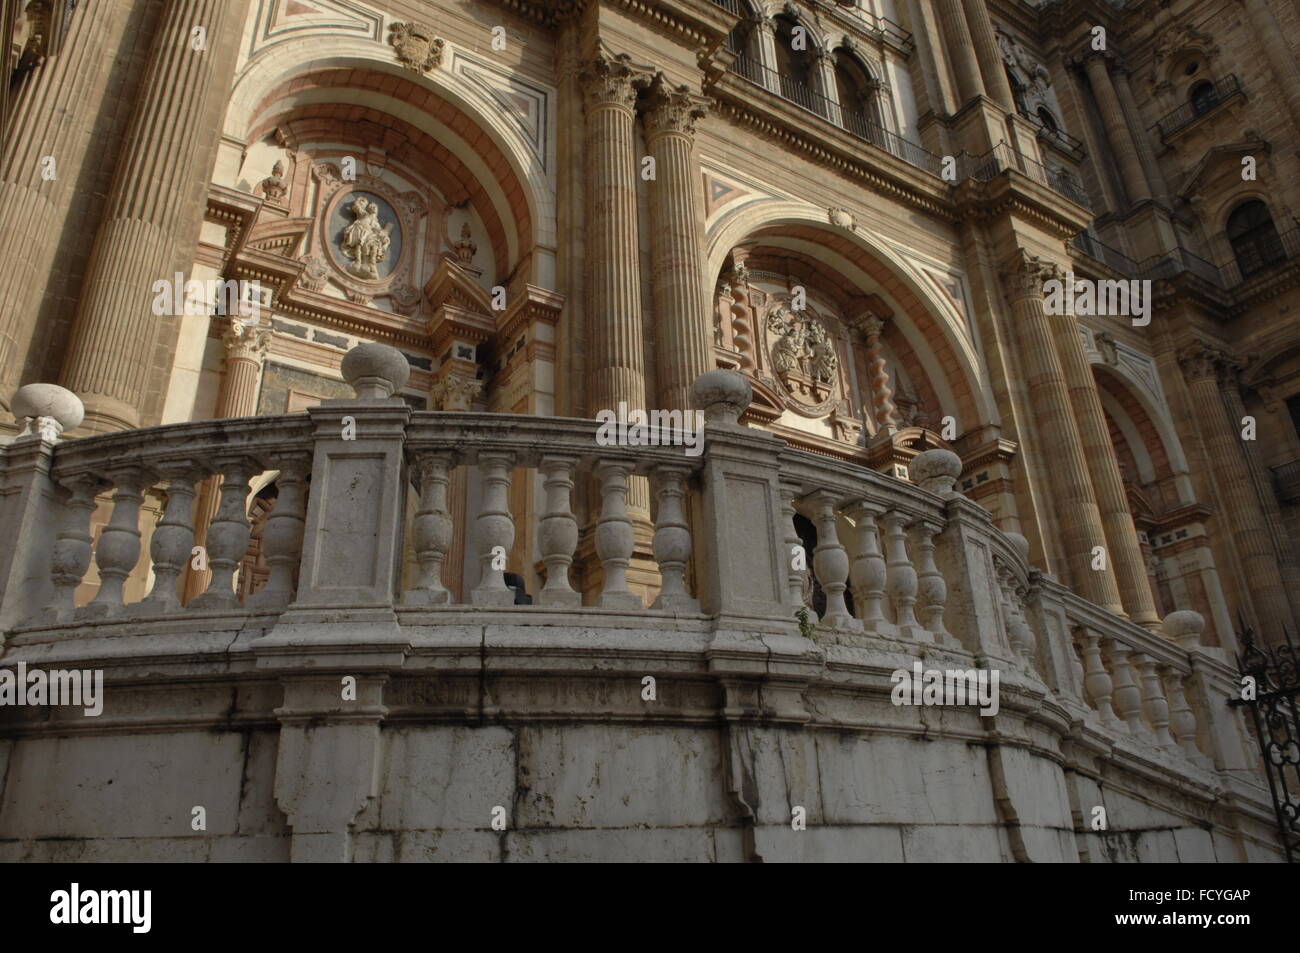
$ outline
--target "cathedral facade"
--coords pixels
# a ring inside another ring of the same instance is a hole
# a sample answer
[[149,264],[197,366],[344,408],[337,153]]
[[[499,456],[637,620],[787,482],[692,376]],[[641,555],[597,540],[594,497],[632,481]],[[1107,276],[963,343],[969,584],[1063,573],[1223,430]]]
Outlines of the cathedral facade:
[[[104,670],[107,709],[92,721],[74,709],[0,711],[0,850],[7,859],[743,859],[1268,860],[1280,854],[1256,736],[1233,697],[1243,634],[1279,643],[1300,612],[1300,200],[1300,5],[1292,0],[479,0],[86,0],[4,4],[8,70],[0,196],[0,426],[5,432],[0,523],[17,546],[0,564],[1,664]],[[912,709],[894,690],[913,665],[1001,673],[1001,708]],[[99,829],[77,791],[113,782],[151,809]],[[630,423],[612,447],[591,438],[602,414]],[[706,421],[699,457],[681,449],[697,410]],[[205,805],[212,830],[189,827],[190,805]]]

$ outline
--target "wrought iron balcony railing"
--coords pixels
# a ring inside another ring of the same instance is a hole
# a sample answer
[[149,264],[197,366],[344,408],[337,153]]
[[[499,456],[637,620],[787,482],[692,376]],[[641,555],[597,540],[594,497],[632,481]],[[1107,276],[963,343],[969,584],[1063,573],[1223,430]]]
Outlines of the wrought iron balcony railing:
[[917,168],[935,175],[941,175],[942,159],[919,144],[911,141],[885,128],[858,111],[848,109],[801,81],[767,66],[748,54],[739,52],[729,69],[752,83],[841,128],[856,138],[863,140]]
[[1186,103],[1168,113],[1157,122],[1157,128],[1164,138],[1179,131],[1204,116],[1209,114],[1238,94],[1244,92],[1236,75],[1231,74],[1213,83],[1208,94]]
[[1300,227],[1259,240],[1232,260],[1220,265],[1216,265],[1185,249],[1180,248],[1145,259],[1137,267],[1138,276],[1148,280],[1169,279],[1188,272],[1222,291],[1232,291],[1247,282],[1289,262],[1300,259]]
[[1128,255],[1101,242],[1087,232],[1083,232],[1076,235],[1072,240],[1073,247],[1084,254],[1120,273],[1130,277],[1135,276],[1138,268],[1137,263]]
[[1058,194],[1085,208],[1091,208],[1090,199],[1082,185],[1067,172],[1050,169],[1033,159],[1019,154],[1007,143],[1002,142],[985,154],[978,156],[963,154],[958,164],[958,173],[963,178],[972,178],[978,181],[989,181],[1008,170],[1019,172],[1039,184],[1049,188]]
[[1300,459],[1272,468],[1274,487],[1279,500],[1285,503],[1291,503],[1300,501]]

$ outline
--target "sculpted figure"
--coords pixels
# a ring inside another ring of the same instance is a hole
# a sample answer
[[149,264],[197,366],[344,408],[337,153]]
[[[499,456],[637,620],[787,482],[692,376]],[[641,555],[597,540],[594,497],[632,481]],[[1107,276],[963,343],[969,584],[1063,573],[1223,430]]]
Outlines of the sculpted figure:
[[388,252],[391,242],[392,222],[381,226],[378,219],[378,206],[359,194],[349,208],[356,219],[344,229],[341,248],[345,255],[354,262],[351,270],[359,277],[373,279],[380,278],[378,269]]

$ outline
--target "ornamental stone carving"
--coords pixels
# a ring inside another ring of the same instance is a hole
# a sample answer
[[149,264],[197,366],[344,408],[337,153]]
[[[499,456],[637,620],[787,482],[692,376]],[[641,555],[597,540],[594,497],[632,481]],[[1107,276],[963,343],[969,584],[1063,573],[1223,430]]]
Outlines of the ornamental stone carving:
[[647,137],[666,134],[693,135],[696,121],[706,115],[707,99],[693,95],[685,84],[672,89],[659,75],[654,82],[649,95],[645,98],[643,115]]
[[277,161],[273,166],[271,175],[261,181],[259,188],[267,200],[275,204],[283,204],[288,192],[288,184],[284,176],[285,169],[283,161]]
[[349,270],[358,277],[377,280],[381,277],[380,270],[388,255],[392,240],[392,233],[395,223],[391,221],[380,224],[378,204],[359,193],[347,206],[347,212],[353,216],[353,222],[344,229],[339,248],[353,263]]
[[834,336],[823,320],[809,311],[794,311],[785,303],[778,302],[769,309],[764,321],[768,342],[771,369],[793,409],[814,415],[827,414],[839,395],[839,356],[836,349]]
[[229,360],[243,359],[260,362],[270,344],[273,330],[268,326],[248,323],[232,319],[223,335],[222,340]]
[[416,22],[399,22],[391,25],[389,41],[394,48],[399,62],[402,66],[419,73],[426,73],[435,68],[440,64],[444,44],[444,40],[435,36],[432,28]]
[[622,53],[611,55],[602,52],[582,70],[579,78],[584,91],[587,108],[615,105],[631,109],[635,104],[638,86],[643,85],[648,79],[648,75],[633,66],[629,54]]

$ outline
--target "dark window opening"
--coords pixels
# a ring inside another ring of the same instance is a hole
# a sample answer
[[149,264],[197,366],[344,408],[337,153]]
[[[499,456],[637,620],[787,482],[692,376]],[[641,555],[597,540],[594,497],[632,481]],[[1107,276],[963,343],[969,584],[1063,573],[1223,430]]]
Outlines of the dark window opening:
[[1251,200],[1240,205],[1229,217],[1225,231],[1241,274],[1245,278],[1285,260],[1285,253],[1268,207],[1262,200]]

